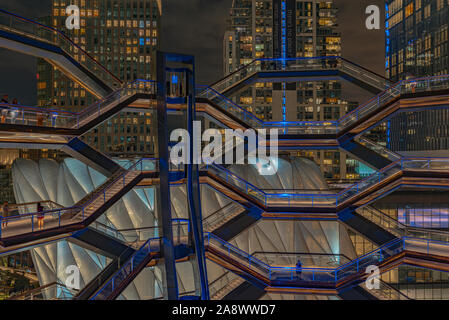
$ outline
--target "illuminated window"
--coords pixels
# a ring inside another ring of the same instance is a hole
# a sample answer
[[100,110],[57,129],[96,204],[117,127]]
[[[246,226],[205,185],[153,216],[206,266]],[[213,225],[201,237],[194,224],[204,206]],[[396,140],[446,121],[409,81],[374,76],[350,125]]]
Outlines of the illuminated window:
[[410,4],[405,7],[405,16],[406,18],[413,14],[414,10],[414,5],[412,1]]

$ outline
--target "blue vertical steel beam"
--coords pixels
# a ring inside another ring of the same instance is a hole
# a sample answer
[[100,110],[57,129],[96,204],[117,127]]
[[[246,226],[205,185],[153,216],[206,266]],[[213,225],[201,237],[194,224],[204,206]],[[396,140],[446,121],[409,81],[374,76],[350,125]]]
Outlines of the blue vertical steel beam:
[[170,191],[169,170],[168,131],[166,99],[167,99],[166,68],[166,55],[162,52],[157,51],[157,124],[158,140],[159,170],[160,184],[159,188],[160,200],[160,213],[159,217],[162,221],[162,233],[161,252],[164,258],[166,289],[166,296],[168,300],[178,300],[178,287],[176,269],[175,253],[173,241],[173,235],[171,209]]
[[200,157],[202,155],[196,155],[195,153],[197,149],[195,147],[193,129],[193,123],[196,119],[195,90],[195,77],[194,72],[195,68],[194,59],[192,56],[191,66],[193,67],[186,77],[187,82],[186,86],[187,94],[187,102],[188,106],[187,111],[187,127],[189,135],[191,149],[189,163],[187,167],[187,191],[189,207],[195,251],[197,257],[198,271],[201,284],[201,300],[210,300],[206,266],[204,242],[204,236],[202,223],[201,200],[199,177],[199,169],[197,164],[193,160],[196,156]]

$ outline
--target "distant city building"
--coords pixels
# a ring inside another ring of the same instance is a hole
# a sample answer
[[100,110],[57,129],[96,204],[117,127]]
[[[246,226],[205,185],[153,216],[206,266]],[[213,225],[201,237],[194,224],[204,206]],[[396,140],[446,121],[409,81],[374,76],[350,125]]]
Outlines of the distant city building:
[[[449,3],[445,0],[386,0],[386,76],[395,82],[400,80],[424,76],[448,74],[449,62],[448,58],[449,52],[448,32],[449,16]],[[393,118],[389,124],[389,138],[388,145],[392,150],[400,151],[449,150],[449,110],[429,110],[425,111],[404,113]]]
[[[57,29],[62,30],[77,44],[91,55],[107,69],[126,83],[138,79],[144,79],[149,80],[155,78],[155,53],[160,45],[161,0],[75,0],[70,2],[63,0],[54,0],[52,4],[52,16],[42,20]],[[99,126],[84,136],[87,143],[101,151],[113,154],[119,153],[134,154],[152,154],[154,143],[150,143],[152,117],[150,113],[123,113],[116,116],[104,124]],[[72,81],[46,62],[40,61],[38,65],[38,104],[43,107],[56,107],[68,110],[79,111],[97,100],[76,83]],[[79,30],[66,30],[66,8],[69,4],[76,5],[80,8],[81,21]]]
[[[341,36],[337,29],[337,11],[333,1],[310,0],[233,0],[223,45],[223,61],[224,75],[228,75],[243,66],[258,58],[282,58],[332,56],[339,56],[341,52]],[[337,80],[325,81],[282,83],[257,83],[235,97],[237,103],[266,121],[325,121],[336,120],[348,112],[349,104],[341,99],[341,82]],[[336,152],[318,151],[300,152],[300,155],[313,158],[319,163],[327,178],[344,179],[358,178],[355,170],[349,169],[346,173],[346,155]],[[282,40],[283,24],[286,37],[284,44]],[[352,166],[355,162],[351,161],[347,165]],[[282,97],[285,92],[285,101]]]

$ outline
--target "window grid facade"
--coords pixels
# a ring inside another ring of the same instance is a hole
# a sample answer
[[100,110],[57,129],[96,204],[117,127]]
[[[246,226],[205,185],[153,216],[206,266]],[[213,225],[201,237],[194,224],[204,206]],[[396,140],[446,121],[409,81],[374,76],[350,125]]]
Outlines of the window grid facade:
[[[155,53],[160,45],[160,30],[161,8],[160,0],[54,0],[52,4],[52,16],[44,19],[46,23],[66,33],[73,41],[90,54],[106,68],[126,83],[138,79],[153,80],[155,72]],[[117,153],[138,154],[154,154],[154,138],[150,129],[153,122],[152,113],[122,113],[92,130],[83,137],[87,143],[101,151],[113,154]],[[76,83],[69,80],[63,73],[41,60],[38,66],[38,102],[40,106],[45,107],[51,106],[73,111],[79,111],[93,103],[96,99]],[[67,18],[66,7],[72,4],[77,5],[80,9],[80,29],[68,30],[64,24]]]
[[[232,4],[228,26],[223,45],[224,75],[229,74],[246,64],[258,58],[266,58],[279,57],[277,41],[279,41],[278,31],[282,22],[275,17],[282,0],[234,0]],[[286,0],[287,6],[293,10],[293,43],[287,43],[288,57],[339,56],[341,52],[341,35],[336,31],[337,23],[337,11],[333,1],[308,0]],[[287,83],[287,89],[296,93],[294,106],[287,105],[289,110],[285,116],[286,121],[316,121],[337,120],[351,109],[351,105],[341,99],[341,81],[332,81],[323,81]],[[280,83],[272,83],[263,82],[255,84],[234,97],[235,102],[255,114],[261,119],[268,121],[282,121],[282,94],[275,94],[282,91]],[[337,152],[328,152],[306,151],[294,155],[310,155],[321,167],[327,179],[334,180],[359,179],[355,168],[346,169],[354,162],[348,161],[345,154]]]
[[[386,76],[394,82],[405,79],[426,76],[448,74],[449,58],[449,43],[448,38],[449,16],[449,0],[387,0],[386,5],[386,59],[385,64]],[[449,110],[428,110],[416,112],[404,113],[395,116],[390,123],[390,136],[389,147],[396,151],[449,150],[448,122]]]

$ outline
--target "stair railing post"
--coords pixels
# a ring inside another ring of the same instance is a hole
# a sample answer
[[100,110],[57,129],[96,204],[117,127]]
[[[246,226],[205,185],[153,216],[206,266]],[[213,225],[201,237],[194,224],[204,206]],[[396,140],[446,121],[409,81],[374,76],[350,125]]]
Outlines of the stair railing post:
[[182,243],[181,242],[181,223],[179,220],[177,224],[177,228],[178,244]]

